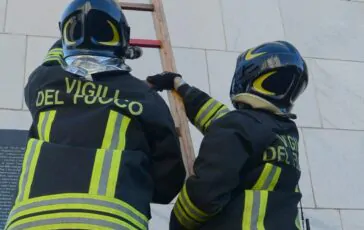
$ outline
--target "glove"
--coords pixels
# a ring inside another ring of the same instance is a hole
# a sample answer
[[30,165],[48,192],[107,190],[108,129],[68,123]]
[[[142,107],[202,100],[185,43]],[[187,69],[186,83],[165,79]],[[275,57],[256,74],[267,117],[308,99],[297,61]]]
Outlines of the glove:
[[174,88],[174,81],[176,77],[182,78],[182,76],[180,74],[171,72],[165,72],[151,76],[149,76],[147,77],[147,81],[151,86],[152,88],[158,91],[169,90],[173,90]]

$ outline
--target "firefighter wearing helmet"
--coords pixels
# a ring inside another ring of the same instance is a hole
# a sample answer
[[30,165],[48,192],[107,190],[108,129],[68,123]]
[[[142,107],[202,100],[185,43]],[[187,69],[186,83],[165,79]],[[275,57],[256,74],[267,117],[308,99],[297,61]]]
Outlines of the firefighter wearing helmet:
[[198,156],[194,164],[195,175],[189,177],[179,195],[176,203],[171,214],[170,230],[190,229],[215,230],[227,229],[232,230],[250,229],[283,230],[300,229],[298,206],[302,196],[298,186],[300,177],[299,155],[298,148],[299,136],[297,127],[293,120],[296,116],[291,113],[294,103],[305,89],[308,83],[308,73],[306,64],[296,48],[290,43],[283,41],[276,41],[263,44],[257,47],[247,50],[238,57],[230,91],[231,100],[236,110],[229,111],[228,107],[219,102],[200,90],[187,84],[179,74],[167,72],[146,78],[156,90],[174,89],[182,96],[189,120],[204,134]]

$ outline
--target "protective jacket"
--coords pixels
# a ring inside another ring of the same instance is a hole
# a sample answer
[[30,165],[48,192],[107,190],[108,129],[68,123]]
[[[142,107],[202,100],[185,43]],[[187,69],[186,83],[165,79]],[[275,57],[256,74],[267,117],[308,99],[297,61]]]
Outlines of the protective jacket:
[[33,118],[23,163],[18,192],[15,204],[9,216],[6,229],[80,229],[129,229],[136,230],[147,229],[150,216],[150,202],[168,204],[181,190],[185,177],[185,171],[180,150],[179,141],[169,109],[162,98],[142,81],[123,71],[116,71],[93,74],[93,81],[84,80],[63,70],[60,49],[55,48],[50,50],[46,61],[32,73],[25,89],[25,100]]
[[189,177],[178,197],[171,215],[170,230],[190,229],[219,230],[287,230],[300,229],[297,207],[301,197],[298,187],[300,172],[298,156],[298,131],[294,122],[289,119],[264,110],[246,109],[231,111],[223,104],[213,99],[199,89],[183,84],[178,90],[183,99],[188,117],[193,124],[205,135],[200,148],[199,154],[194,165],[195,175]]

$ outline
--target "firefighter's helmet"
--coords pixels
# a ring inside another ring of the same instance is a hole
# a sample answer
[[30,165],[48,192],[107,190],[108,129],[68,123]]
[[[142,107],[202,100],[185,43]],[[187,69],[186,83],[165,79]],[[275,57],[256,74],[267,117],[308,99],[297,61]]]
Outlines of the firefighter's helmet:
[[120,58],[124,57],[124,56],[129,44],[130,34],[130,28],[120,6],[116,0],[74,0],[67,7],[63,14],[59,24],[62,36],[64,56],[66,58],[71,56],[86,55]]
[[301,95],[306,88],[308,83],[308,72],[307,65],[297,49],[291,44],[285,41],[277,41],[263,44],[257,47],[247,50],[238,57],[236,67],[231,86],[230,95],[234,107],[238,109],[241,104],[247,104],[254,108],[261,108],[270,110],[278,114],[289,114],[298,96]]

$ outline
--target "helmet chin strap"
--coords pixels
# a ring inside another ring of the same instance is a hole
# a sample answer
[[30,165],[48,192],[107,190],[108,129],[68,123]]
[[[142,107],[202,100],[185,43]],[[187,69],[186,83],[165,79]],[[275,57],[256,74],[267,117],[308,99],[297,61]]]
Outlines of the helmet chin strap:
[[280,116],[285,117],[292,119],[296,119],[298,117],[294,114],[287,111],[283,111],[275,105],[264,99],[255,95],[247,93],[243,93],[241,94],[235,95],[232,99],[233,102],[238,104],[238,108],[241,109],[251,108],[256,109],[261,109],[269,111],[275,114]]

